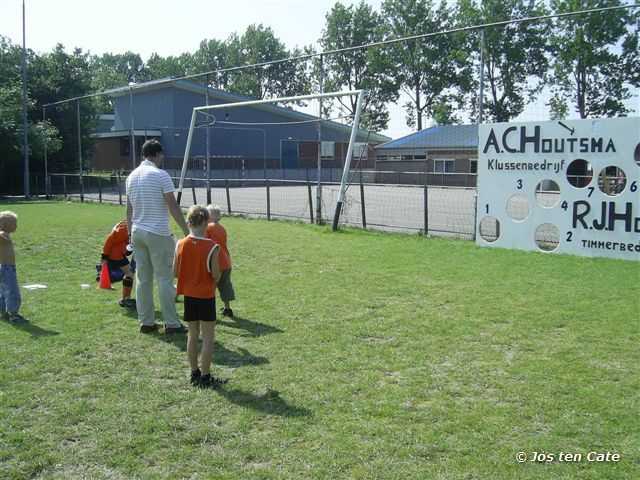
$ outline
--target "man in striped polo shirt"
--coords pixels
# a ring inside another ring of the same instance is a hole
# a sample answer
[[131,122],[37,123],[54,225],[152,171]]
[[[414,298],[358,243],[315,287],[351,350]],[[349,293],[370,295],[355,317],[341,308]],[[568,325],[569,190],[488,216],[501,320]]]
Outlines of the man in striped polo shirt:
[[175,305],[176,291],[173,282],[172,267],[175,243],[169,227],[169,213],[182,230],[185,236],[189,234],[188,227],[174,195],[174,185],[168,173],[159,168],[163,158],[163,148],[160,142],[154,139],[146,141],[142,147],[143,161],[128,177],[126,183],[127,207],[127,224],[131,237],[137,265],[136,285],[137,309],[141,333],[149,333],[159,330],[159,325],[155,323],[155,309],[153,295],[153,281],[154,275],[158,286],[158,294],[165,327],[165,333],[187,333],[187,328],[179,322]]

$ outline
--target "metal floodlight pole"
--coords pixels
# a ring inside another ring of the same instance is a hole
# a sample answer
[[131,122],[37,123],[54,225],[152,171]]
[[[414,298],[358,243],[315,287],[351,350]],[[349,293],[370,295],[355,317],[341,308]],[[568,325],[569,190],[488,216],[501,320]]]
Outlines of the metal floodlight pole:
[[27,105],[28,101],[27,86],[27,72],[26,49],[26,38],[25,15],[25,2],[23,0],[22,5],[22,23],[23,37],[22,60],[23,99],[23,143],[24,165],[24,197],[30,198],[29,179],[29,156],[28,133]]
[[[321,164],[322,154],[322,98],[319,98],[319,110],[318,117],[320,120],[317,127],[318,132],[318,147],[317,170],[317,181],[316,204],[316,221],[318,225],[322,224],[322,219],[321,215],[322,211],[322,185],[321,180],[322,168]],[[319,89],[319,93],[323,93],[323,56],[320,55]]]
[[46,107],[44,106],[42,107],[43,115],[43,131],[44,153],[44,160],[45,182],[45,196],[48,198],[50,195],[50,189],[48,171],[48,156],[47,158],[48,151],[48,147],[47,134],[48,136],[46,121]]
[[478,123],[481,124],[483,123],[483,101],[484,79],[484,61],[485,39],[485,29],[482,29],[481,32],[480,55],[480,61],[479,84],[478,112]]
[[343,171],[340,190],[336,206],[332,227],[333,232],[337,230],[340,214],[344,200],[346,189],[346,184],[349,172],[351,160],[353,155],[354,145],[356,138],[357,131],[359,128],[360,119],[364,94],[364,90],[361,90],[358,95],[357,105],[354,120],[354,125],[351,134]]
[[[207,118],[206,131],[206,178],[207,200],[207,205],[211,204],[211,197],[210,174],[210,124]],[[207,73],[206,80],[206,105],[209,106],[209,76]]]
[[133,97],[132,93],[133,89],[131,87],[130,92],[130,120],[131,138],[131,142],[130,149],[132,161],[132,170],[135,170],[136,166],[136,161],[135,138],[134,124],[133,115]]
[[79,170],[80,178],[79,176],[80,188],[80,195],[81,201],[84,201],[84,192],[82,176],[83,175],[82,154],[81,131],[80,108],[80,99],[77,99],[76,105],[77,115],[77,127],[78,149],[79,166]]

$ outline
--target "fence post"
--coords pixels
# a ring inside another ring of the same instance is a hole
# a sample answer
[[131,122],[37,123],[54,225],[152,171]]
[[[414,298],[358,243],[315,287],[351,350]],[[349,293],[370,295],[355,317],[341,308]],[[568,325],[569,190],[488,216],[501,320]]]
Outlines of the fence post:
[[225,179],[225,185],[227,202],[228,214],[231,215],[231,205],[230,198],[229,183],[228,179]]
[[476,241],[477,239],[476,237],[478,228],[477,219],[477,192],[474,196],[474,227],[473,240]]
[[64,174],[62,175],[63,181],[63,194],[66,198],[67,195],[66,182],[66,175]]
[[366,212],[365,203],[364,186],[362,182],[362,177],[360,177],[360,192],[361,202],[362,220],[362,224],[364,229],[366,229]]
[[311,184],[308,180],[307,182],[308,192],[309,205],[310,219],[310,223],[313,224],[314,222],[313,211],[312,192],[311,188]]
[[266,191],[267,211],[267,219],[271,221],[271,217],[270,198],[270,184],[268,178],[266,181]]
[[101,177],[99,174],[98,179],[98,186],[99,198],[99,202],[102,203],[102,186]]
[[117,185],[119,200],[119,205],[123,205],[122,197],[121,184],[121,176],[119,171],[118,170],[117,179]]
[[426,183],[425,183],[423,188],[424,194],[424,231],[425,235],[428,235],[428,187]]
[[81,172],[79,175],[80,193],[80,198],[81,202],[84,202],[84,195],[83,180],[83,176]]
[[193,205],[197,204],[196,197],[194,182],[194,180],[195,179],[191,178],[191,185],[193,200]]

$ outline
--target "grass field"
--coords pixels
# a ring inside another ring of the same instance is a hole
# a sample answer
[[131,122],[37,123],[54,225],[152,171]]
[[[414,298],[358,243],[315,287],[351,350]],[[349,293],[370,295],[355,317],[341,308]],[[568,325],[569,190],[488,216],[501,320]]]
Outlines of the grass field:
[[[96,290],[94,266],[109,228],[125,215],[123,207],[60,202],[0,203],[0,210],[11,209],[19,213],[19,228],[15,235],[20,284],[42,283],[49,288],[23,292],[23,314],[32,320],[25,326],[0,322],[0,478],[75,479],[512,479],[620,479],[640,476],[638,328],[640,263],[480,248],[468,241],[345,230],[337,234],[318,226],[237,218],[225,218],[234,264],[235,320],[223,319],[216,328],[215,373],[232,378],[222,391],[197,390],[189,386],[185,336],[141,335],[135,318],[117,306],[118,291]],[[589,462],[589,452],[620,454],[619,462]],[[583,454],[580,462],[560,461],[560,453]],[[531,461],[535,452],[554,455],[553,461]],[[527,453],[527,462],[516,462],[518,451]]]

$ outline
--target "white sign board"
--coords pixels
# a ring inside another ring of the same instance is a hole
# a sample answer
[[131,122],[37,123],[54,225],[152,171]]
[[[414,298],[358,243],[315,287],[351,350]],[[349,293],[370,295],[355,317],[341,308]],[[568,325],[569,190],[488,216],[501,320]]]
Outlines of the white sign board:
[[478,245],[588,256],[640,260],[640,117],[597,119],[517,123],[482,124],[479,130],[478,189],[476,235]]

